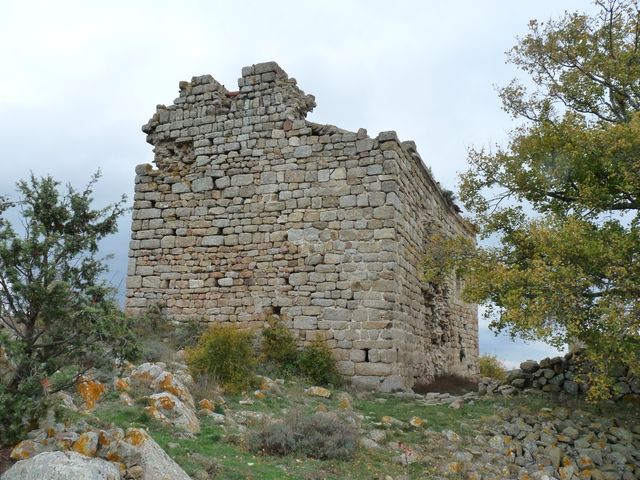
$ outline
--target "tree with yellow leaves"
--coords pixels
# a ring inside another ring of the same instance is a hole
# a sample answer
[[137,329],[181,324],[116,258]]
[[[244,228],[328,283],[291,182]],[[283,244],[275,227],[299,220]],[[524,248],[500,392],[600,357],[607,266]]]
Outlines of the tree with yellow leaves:
[[597,396],[607,392],[607,376],[610,366],[623,364],[633,374],[640,374],[640,14],[636,0],[597,0],[597,14],[567,13],[562,18],[546,22],[530,21],[529,31],[509,53],[509,59],[531,77],[533,89],[514,80],[500,92],[506,112],[523,121],[511,133],[506,146],[497,146],[494,150],[470,149],[470,169],[461,175],[460,198],[479,229],[480,237],[498,239],[497,246],[475,247],[461,239],[435,242],[426,263],[426,279],[432,282],[453,269],[466,279],[466,298],[487,305],[493,329],[528,339],[544,340],[556,347],[574,340],[586,345],[586,354],[597,365],[599,373],[592,378],[592,395]]

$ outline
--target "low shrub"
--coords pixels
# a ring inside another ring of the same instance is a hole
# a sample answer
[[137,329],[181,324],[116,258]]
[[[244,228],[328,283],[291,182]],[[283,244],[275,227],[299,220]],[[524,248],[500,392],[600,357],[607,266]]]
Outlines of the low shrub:
[[178,350],[194,346],[203,332],[207,328],[207,324],[201,319],[195,318],[180,322],[173,322],[164,314],[162,304],[154,304],[148,308],[145,314],[137,317],[132,321],[133,331],[140,346],[136,360],[140,361],[155,362],[161,361],[167,363],[175,360],[175,354]]
[[200,336],[197,345],[186,350],[187,363],[194,378],[207,374],[211,375],[219,381],[221,387],[232,393],[236,393],[256,385],[255,369],[256,365],[256,357],[252,343],[253,333],[247,330],[242,330],[232,325],[213,325]]
[[346,460],[352,457],[357,445],[357,432],[350,424],[343,419],[329,413],[319,412],[308,417],[304,417],[301,422],[300,432],[299,451],[310,457],[323,460],[330,459],[337,459]]
[[204,399],[215,400],[220,395],[219,386],[220,382],[218,378],[212,374],[208,373],[202,373],[194,378],[194,382],[190,390],[196,402]]
[[279,421],[270,424],[263,429],[253,433],[249,440],[249,446],[252,451],[259,452],[270,455],[288,455],[296,450],[296,435],[293,425],[289,422]]
[[337,370],[336,363],[331,354],[331,351],[323,340],[316,340],[310,345],[303,348],[299,355],[298,365],[300,373],[305,376],[313,383],[319,385],[339,385],[341,380]]
[[293,375],[297,372],[298,354],[297,346],[291,330],[277,320],[269,319],[269,326],[262,331],[262,357],[265,362],[275,364],[277,373],[287,376]]
[[343,419],[334,414],[319,412],[309,416],[301,416],[298,412],[294,412],[283,420],[269,424],[249,437],[249,447],[252,451],[272,455],[286,455],[295,453],[322,460],[333,459],[347,460],[353,457],[357,444],[357,430]]
[[147,362],[163,362],[167,363],[173,361],[176,350],[167,342],[161,339],[147,336],[148,337],[140,338],[140,350],[135,360]]
[[190,318],[189,320],[175,324],[170,338],[171,343],[173,344],[176,350],[192,347],[196,345],[200,337],[209,326],[209,324],[201,318]]
[[503,363],[494,355],[484,354],[479,357],[479,364],[480,376],[492,378],[498,380],[504,380],[506,377],[506,371]]

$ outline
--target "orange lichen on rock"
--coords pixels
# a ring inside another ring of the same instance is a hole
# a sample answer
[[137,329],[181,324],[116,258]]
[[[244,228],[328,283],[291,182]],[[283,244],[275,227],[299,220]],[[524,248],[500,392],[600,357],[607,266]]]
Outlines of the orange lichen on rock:
[[97,449],[98,441],[98,435],[94,432],[86,432],[81,434],[77,441],[73,444],[71,449],[76,452],[89,457],[94,457],[96,453]]
[[176,381],[171,373],[165,372],[158,377],[153,383],[152,386],[157,390],[165,391],[174,395],[184,402],[193,405],[193,400],[190,393],[188,391],[179,381]]
[[108,452],[104,458],[112,462],[119,462],[123,459],[115,452]]
[[147,371],[143,371],[139,372],[134,372],[132,375],[133,378],[139,382],[149,385],[154,379],[153,375],[149,372]]
[[422,418],[415,416],[409,420],[409,424],[414,427],[423,427],[425,422]]
[[157,409],[155,405],[150,405],[144,408],[144,412],[152,418],[156,420],[162,421],[166,421],[167,420],[165,416]]
[[130,387],[129,380],[125,378],[117,378],[114,383],[116,390],[121,391],[125,391],[129,389]]
[[134,429],[136,428],[128,430],[125,437],[126,441],[132,445],[136,446],[140,446],[144,444],[149,437],[147,433],[140,429]]
[[10,458],[14,460],[21,460],[26,459],[31,457],[35,454],[36,450],[36,444],[31,440],[25,440],[18,443],[13,449],[10,454]]
[[168,392],[180,397],[180,394],[183,393],[181,390],[174,385],[173,378],[172,374],[166,372],[162,377],[159,383],[160,389]]
[[88,410],[92,410],[97,402],[106,391],[106,386],[100,382],[86,377],[80,377],[76,385],[76,389],[85,402]]
[[108,434],[105,431],[101,430],[98,435],[98,443],[102,446],[106,446],[110,445],[112,440]]
[[167,396],[162,396],[158,398],[161,407],[166,410],[172,410],[175,408],[176,404],[172,399]]
[[211,400],[205,399],[201,399],[198,404],[200,408],[205,410],[214,411],[215,407],[215,405]]

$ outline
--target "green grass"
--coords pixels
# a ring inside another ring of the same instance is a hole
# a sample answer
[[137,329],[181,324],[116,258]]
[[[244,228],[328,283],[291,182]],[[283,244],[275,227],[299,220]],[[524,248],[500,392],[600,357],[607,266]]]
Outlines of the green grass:
[[[215,470],[215,478],[233,479],[299,479],[303,480],[338,479],[368,480],[389,475],[395,478],[404,474],[407,478],[430,478],[434,476],[457,478],[452,474],[448,477],[437,472],[440,465],[420,462],[405,468],[392,460],[399,453],[390,450],[370,451],[360,447],[351,461],[323,461],[290,455],[283,457],[252,454],[243,444],[239,436],[226,434],[224,429],[206,417],[201,419],[201,432],[193,438],[181,438],[172,431],[148,417],[143,411],[143,404],[138,403],[130,407],[124,406],[116,400],[109,398],[100,403],[92,415],[71,414],[70,420],[83,418],[93,425],[113,424],[122,428],[144,427],[158,443],[190,476],[202,470]],[[620,409],[619,405],[592,405],[581,402],[569,405],[565,403],[556,405],[547,397],[528,396],[505,399],[500,397],[463,404],[460,409],[452,409],[445,405],[428,406],[412,400],[380,395],[361,398],[354,396],[352,408],[364,416],[362,433],[376,426],[386,414],[406,423],[414,415],[426,421],[423,428],[415,428],[408,425],[388,429],[388,441],[394,440],[429,451],[429,438],[424,429],[439,431],[451,429],[463,437],[475,437],[480,426],[490,421],[501,407],[537,413],[541,407],[565,406],[571,410],[578,408],[614,418],[621,422],[637,418],[638,409]],[[226,412],[245,410],[267,413],[274,418],[283,418],[293,408],[307,415],[315,412],[321,405],[329,411],[340,411],[338,398],[340,391],[333,389],[332,399],[310,397],[304,393],[305,384],[293,381],[282,387],[282,395],[269,394],[265,399],[257,399],[250,395],[227,396]],[[242,398],[252,398],[253,405],[239,405]]]
[[[309,479],[349,479],[360,480],[371,479],[376,474],[383,472],[392,475],[417,473],[425,470],[423,466],[417,465],[407,468],[391,463],[391,459],[396,453],[387,451],[371,453],[360,448],[352,461],[323,461],[294,456],[277,457],[253,454],[240,445],[227,441],[223,428],[204,418],[201,423],[201,432],[193,438],[179,438],[170,430],[148,417],[139,406],[125,407],[115,402],[107,401],[100,404],[94,414],[104,428],[110,424],[123,428],[137,427],[146,429],[161,447],[190,475],[195,475],[199,470],[206,469],[215,463],[218,478],[233,479]],[[253,405],[242,406],[245,410],[267,411],[269,406],[276,406],[274,416],[278,416],[281,402],[265,400],[257,400]],[[318,404],[323,403],[332,408],[332,402],[323,399],[309,398],[301,398],[299,404],[306,405],[308,411],[314,411]]]
[[381,396],[374,399],[356,400],[355,408],[361,412],[373,421],[380,422],[383,416],[388,415],[407,423],[413,416],[419,417],[426,421],[424,427],[437,431],[452,429],[461,435],[472,433],[464,430],[469,428],[469,421],[476,421],[495,413],[495,401],[478,401],[471,405],[464,403],[460,409],[453,409],[445,405],[422,405],[414,401]]

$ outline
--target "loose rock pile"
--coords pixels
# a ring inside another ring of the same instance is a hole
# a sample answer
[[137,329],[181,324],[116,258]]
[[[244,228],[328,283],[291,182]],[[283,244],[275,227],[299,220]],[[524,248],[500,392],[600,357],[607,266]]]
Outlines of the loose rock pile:
[[[569,353],[563,357],[545,358],[539,362],[528,360],[520,364],[520,368],[509,372],[507,379],[503,382],[485,378],[480,381],[478,390],[480,394],[500,393],[504,395],[515,394],[530,389],[553,393],[559,393],[569,396],[577,396],[583,394],[587,391],[589,384],[588,374],[590,370],[590,364],[583,360],[579,354]],[[611,392],[614,399],[629,403],[640,404],[640,378],[631,376],[627,368],[621,367],[614,374],[616,382]]]
[[492,449],[503,454],[507,458],[509,471],[518,475],[518,479],[558,479],[565,480],[578,479],[611,480],[640,478],[640,424],[628,425],[615,420],[599,417],[581,410],[570,410],[563,407],[541,409],[537,415],[503,409],[500,413],[500,420],[488,428],[486,433],[476,438],[476,443],[489,445]]
[[0,478],[4,480],[18,480],[46,478],[50,480],[120,480],[156,480],[162,478],[169,478],[173,480],[189,480],[189,476],[176,464],[144,430],[132,428],[125,431],[119,428],[104,430],[94,430],[87,427],[84,432],[79,424],[69,429],[61,424],[54,424],[45,429],[31,431],[28,439],[21,442],[12,450],[12,458],[20,460]]
[[[546,407],[554,404],[553,399],[543,392],[529,388],[529,396],[516,401],[499,395],[488,403],[496,408],[492,417],[468,417],[452,411],[490,398],[473,391],[460,396],[443,393],[420,394],[401,392],[384,397],[377,397],[365,392],[351,394],[313,386],[299,390],[303,404],[316,405],[316,411],[349,423],[358,433],[362,450],[380,453],[396,465],[411,471],[419,471],[432,480],[458,479],[569,480],[615,480],[640,479],[640,423],[591,412],[591,407],[569,409],[565,406]],[[136,428],[123,429],[110,427],[97,428],[81,420],[69,425],[57,423],[51,414],[12,450],[12,458],[18,461],[0,480],[33,479],[147,480],[165,478],[184,480],[190,478],[143,429]],[[178,366],[169,371],[163,363],[146,363],[137,367],[131,366],[127,375],[114,380],[113,388],[91,383],[96,381],[88,378],[80,390],[90,396],[89,401],[83,396],[85,412],[95,399],[88,393],[99,392],[98,403],[104,393],[114,401],[117,397],[111,390],[122,393],[129,391],[139,400],[160,401],[158,395],[171,395],[184,406],[198,423],[205,417],[222,428],[227,443],[244,446],[254,431],[265,425],[281,422],[288,409],[275,412],[251,410],[251,405],[269,396],[276,398],[287,394],[285,382],[262,377],[259,389],[229,403],[217,412],[216,405],[225,402],[221,396],[195,403],[190,391],[194,381]],[[183,417],[170,409],[165,412],[151,402],[144,410],[149,414],[154,407],[165,416],[153,417],[173,430],[176,437],[198,438],[196,432],[179,419]],[[569,382],[566,372],[556,372],[555,366],[564,364],[556,360],[537,362],[524,362],[521,370],[532,383],[545,375],[533,375],[549,368]],[[444,415],[443,405],[461,418],[460,429],[438,431],[436,417]],[[355,405],[363,398],[389,407],[383,416],[365,413]],[[416,409],[415,414],[396,419],[393,404]],[[76,409],[71,396],[59,393],[59,404],[69,409]],[[516,377],[512,377],[510,381],[492,390],[506,395],[507,388],[522,391],[510,384]],[[415,477],[404,475],[390,477],[385,480],[408,480]],[[170,452],[179,445],[173,442],[166,445]],[[546,408],[536,409],[538,402]],[[575,399],[575,405],[586,405]]]

